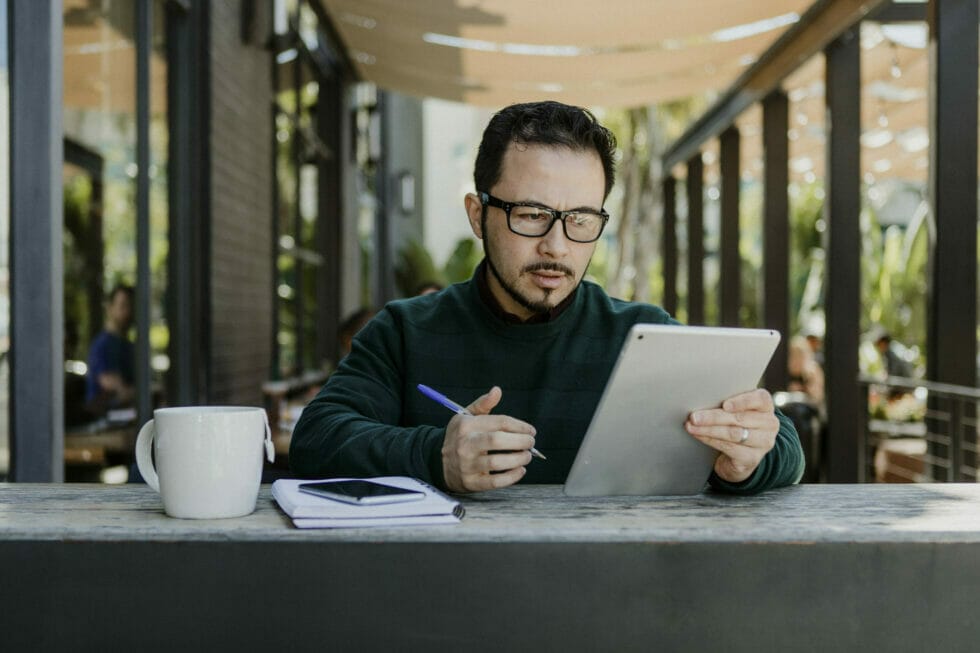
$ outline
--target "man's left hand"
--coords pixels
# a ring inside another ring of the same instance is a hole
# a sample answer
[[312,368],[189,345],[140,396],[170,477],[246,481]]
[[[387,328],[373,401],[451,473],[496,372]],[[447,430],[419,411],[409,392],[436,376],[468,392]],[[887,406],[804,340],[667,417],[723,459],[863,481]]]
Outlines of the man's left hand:
[[724,480],[731,483],[739,483],[751,476],[764,456],[773,448],[781,424],[774,413],[774,405],[771,394],[762,388],[725,399],[721,408],[694,411],[688,417],[684,427],[693,437],[720,452],[714,466],[715,473]]

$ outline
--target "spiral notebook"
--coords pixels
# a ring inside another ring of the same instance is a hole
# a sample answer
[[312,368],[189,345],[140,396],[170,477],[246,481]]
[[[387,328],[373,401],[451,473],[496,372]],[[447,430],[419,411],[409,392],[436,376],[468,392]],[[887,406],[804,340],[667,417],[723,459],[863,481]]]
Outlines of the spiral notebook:
[[[307,494],[299,490],[299,484],[317,482],[312,479],[279,479],[272,484],[273,497],[284,512],[291,517],[296,528],[331,528],[378,527],[459,523],[465,511],[461,503],[427,484],[414,478],[401,476],[388,476],[368,479],[384,484],[425,493],[424,497],[417,501],[371,505],[355,505]],[[324,481],[353,480],[335,478]]]

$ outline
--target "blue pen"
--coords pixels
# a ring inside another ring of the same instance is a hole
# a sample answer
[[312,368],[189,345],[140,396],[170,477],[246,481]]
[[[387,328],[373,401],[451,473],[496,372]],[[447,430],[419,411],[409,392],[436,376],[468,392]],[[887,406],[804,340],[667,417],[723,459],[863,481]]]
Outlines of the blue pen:
[[[424,395],[458,414],[463,415],[472,416],[472,413],[462,406],[451,400],[437,391],[423,384],[418,384],[417,387]],[[531,454],[543,460],[547,458],[533,447],[530,450]]]

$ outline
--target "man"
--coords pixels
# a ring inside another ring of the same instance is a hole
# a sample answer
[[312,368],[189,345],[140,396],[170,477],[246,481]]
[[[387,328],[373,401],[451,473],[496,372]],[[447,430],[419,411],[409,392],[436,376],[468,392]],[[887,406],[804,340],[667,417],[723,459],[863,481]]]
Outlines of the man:
[[892,335],[882,330],[876,333],[875,342],[875,346],[880,355],[885,372],[887,376],[911,377],[914,372],[912,364],[895,351]]
[[[614,181],[615,138],[585,110],[552,102],[512,105],[494,116],[483,135],[475,166],[476,193],[466,195],[465,206],[473,233],[484,242],[485,258],[471,280],[427,296],[389,303],[355,338],[352,351],[304,413],[291,440],[290,461],[295,473],[306,476],[366,476],[390,474],[414,476],[455,492],[479,491],[524,482],[561,483],[565,480],[628,330],[635,323],[676,323],[659,307],[614,299],[583,278],[608,217],[602,208]],[[720,451],[710,482],[715,488],[746,494],[799,481],[804,466],[801,448],[790,421],[775,412],[769,392],[758,390],[727,399],[722,408],[692,412],[685,426],[691,436]],[[457,401],[468,402],[472,416],[456,415],[447,421],[447,411],[415,390],[418,383],[429,385]],[[548,459],[532,461],[530,448],[537,447]]]
[[128,337],[133,315],[133,288],[121,284],[115,286],[110,292],[106,308],[106,318],[104,330],[94,339],[90,347],[88,359],[86,402],[92,412],[103,413],[108,409],[131,405],[134,395],[134,363],[133,346]]

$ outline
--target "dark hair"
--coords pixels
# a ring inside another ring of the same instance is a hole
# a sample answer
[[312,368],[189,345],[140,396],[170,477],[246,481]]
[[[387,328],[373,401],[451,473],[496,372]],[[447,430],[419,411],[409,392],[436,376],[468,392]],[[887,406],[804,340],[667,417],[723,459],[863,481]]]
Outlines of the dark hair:
[[600,124],[592,113],[585,109],[553,101],[546,101],[511,105],[497,112],[491,119],[484,132],[475,163],[474,178],[477,191],[489,192],[500,179],[503,157],[511,143],[565,147],[579,151],[595,151],[600,158],[605,176],[605,200],[615,182],[615,161],[616,140],[612,132]]
[[122,283],[118,283],[112,287],[107,297],[108,303],[112,303],[116,299],[117,294],[122,293],[126,294],[131,303],[134,301],[134,289],[132,286]]
[[418,284],[411,295],[416,296],[420,295],[424,292],[437,292],[443,289],[445,287],[440,282],[432,280],[428,280]]
[[345,337],[351,338],[376,314],[373,309],[363,307],[346,316],[338,328],[338,336],[342,338]]

